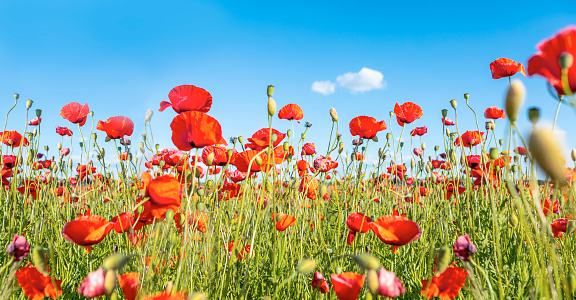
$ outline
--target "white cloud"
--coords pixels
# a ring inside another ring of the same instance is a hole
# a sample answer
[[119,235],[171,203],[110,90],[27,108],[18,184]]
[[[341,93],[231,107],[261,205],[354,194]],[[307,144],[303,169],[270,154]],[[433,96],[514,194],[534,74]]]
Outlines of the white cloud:
[[383,79],[383,74],[378,71],[363,67],[358,73],[350,72],[346,73],[337,77],[337,81],[340,87],[350,90],[353,93],[364,92],[385,87],[386,83]]
[[317,81],[313,82],[311,89],[316,92],[320,93],[324,95],[328,95],[334,93],[336,84],[334,83],[329,80],[325,81]]

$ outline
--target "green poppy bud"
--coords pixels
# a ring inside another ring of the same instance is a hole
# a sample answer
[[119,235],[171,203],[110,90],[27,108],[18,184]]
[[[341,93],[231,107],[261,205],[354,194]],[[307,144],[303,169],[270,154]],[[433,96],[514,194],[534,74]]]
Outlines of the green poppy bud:
[[106,273],[104,283],[104,288],[107,296],[111,295],[116,287],[116,272],[113,270],[108,270]]
[[446,118],[447,116],[448,110],[446,109],[442,109],[441,112],[443,117]]
[[464,99],[467,100],[469,99],[469,94],[467,93],[464,94]]
[[455,99],[453,99],[450,101],[451,107],[455,109],[457,106],[457,100]]
[[283,145],[283,150],[286,152],[290,151],[289,150],[289,144],[288,142],[284,142]]
[[36,111],[36,115],[39,119],[41,117],[42,111],[41,109],[36,109],[35,113]]
[[19,98],[19,94],[18,93],[14,93],[14,99],[17,101]]
[[167,220],[169,222],[173,221],[174,217],[174,211],[170,209],[169,208],[166,212],[165,216],[165,220]]
[[489,151],[490,159],[492,159],[493,160],[498,158],[499,155],[498,150],[497,148],[490,148],[490,153]]
[[239,136],[238,139],[239,143],[241,143],[242,145],[243,141],[243,136]]
[[306,133],[302,133],[301,135],[301,139],[303,140],[306,139]]
[[517,214],[512,213],[509,217],[509,222],[512,227],[516,227],[517,226],[519,221],[517,216],[515,215]]
[[288,138],[291,137],[292,133],[293,132],[289,129],[288,128],[286,135]]
[[353,258],[357,265],[363,268],[368,270],[373,269],[377,269],[380,267],[380,263],[378,259],[374,256],[372,254],[366,253],[361,253],[361,254],[353,256]]
[[274,90],[274,86],[272,85],[268,85],[267,90],[267,95],[268,97],[272,97],[273,95]]
[[47,264],[47,260],[44,248],[37,246],[32,249],[32,262],[34,266],[41,273],[46,276],[48,275]]
[[206,160],[206,165],[208,166],[212,166],[213,164],[214,156],[215,156],[214,152],[213,152],[209,154]]
[[338,265],[335,269],[335,274],[340,275],[343,271],[341,267],[339,266]]
[[200,197],[204,196],[205,193],[204,189],[197,189],[196,192],[196,194]]
[[269,97],[268,100],[268,112],[269,116],[274,116],[276,109],[276,104],[273,98]]
[[303,259],[298,265],[296,269],[297,272],[303,275],[306,275],[314,271],[316,264],[314,260],[312,259]]
[[378,275],[376,271],[372,269],[370,269],[367,274],[366,279],[366,286],[372,295],[376,296],[378,294],[379,284],[379,280]]
[[564,163],[562,158],[560,149],[555,138],[548,129],[541,129],[535,128],[530,135],[529,140],[529,149],[535,159],[547,175],[551,177],[553,181],[557,181],[562,185],[566,184],[566,179],[564,175],[563,168]]
[[124,267],[128,261],[129,260],[129,256],[127,256],[121,253],[114,253],[105,258],[103,262],[102,267],[107,270],[118,270]]
[[533,107],[528,110],[528,116],[531,123],[535,125],[538,121],[540,117],[540,109],[536,107]]
[[332,107],[330,110],[330,115],[332,119],[333,123],[334,122],[338,121],[338,115],[336,109]]
[[450,248],[446,246],[442,246],[439,250],[437,255],[436,258],[436,266],[435,275],[438,276],[444,272],[449,266],[451,262],[451,258],[452,254],[451,248]]
[[27,109],[31,108],[32,104],[33,104],[33,100],[29,99],[26,101],[26,105]]
[[515,122],[518,117],[518,110],[522,105],[524,101],[526,91],[523,83],[519,80],[514,80],[511,84],[510,88],[508,90],[506,97],[505,106],[506,114],[511,122]]

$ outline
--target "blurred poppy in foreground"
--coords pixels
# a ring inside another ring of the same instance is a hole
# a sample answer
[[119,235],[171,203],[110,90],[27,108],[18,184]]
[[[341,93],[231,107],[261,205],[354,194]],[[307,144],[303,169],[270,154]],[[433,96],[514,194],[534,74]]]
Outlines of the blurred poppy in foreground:
[[118,276],[118,282],[120,286],[123,291],[124,295],[127,300],[135,300],[137,296],[138,292],[139,284],[139,280],[140,274],[137,272],[126,273]]
[[378,237],[381,241],[392,246],[393,251],[396,252],[397,247],[400,246],[405,245],[419,238],[421,234],[421,231],[417,223],[410,220],[402,216],[392,215],[387,215],[382,217],[374,222],[370,223],[370,228]]
[[377,122],[375,118],[366,116],[358,116],[351,120],[349,126],[350,132],[352,136],[358,136],[361,138],[371,139],[375,137],[379,131],[387,130],[387,124],[383,121]]
[[445,300],[453,299],[457,297],[460,290],[466,282],[466,279],[468,272],[456,266],[451,266],[438,276],[432,277],[429,287],[428,284],[428,280],[422,280],[422,285],[423,285],[421,293],[428,299],[435,297]]
[[92,272],[89,272],[86,278],[81,282],[81,286],[77,288],[78,293],[85,296],[89,298],[93,298],[102,296],[106,295],[106,292],[104,284],[106,272],[101,266],[100,268]]
[[134,124],[130,118],[122,116],[116,116],[108,119],[104,122],[99,120],[96,129],[101,131],[105,131],[107,135],[110,139],[115,139],[122,138],[125,136],[131,136],[134,128]]
[[301,107],[296,104],[291,103],[281,108],[278,114],[278,118],[280,119],[293,120],[297,120],[300,124],[299,119],[300,121],[303,117],[303,112],[301,108]]
[[74,124],[79,124],[79,126],[85,125],[87,119],[87,115],[90,113],[89,108],[87,104],[82,105],[76,102],[71,102],[62,107],[60,115],[65,119],[69,121]]
[[364,283],[365,275],[363,275],[351,272],[344,272],[338,275],[334,274],[331,275],[331,280],[333,288],[339,300],[357,300]]
[[212,145],[219,144],[227,145],[227,143],[222,136],[222,131],[219,122],[212,117],[202,112],[196,111],[186,111],[175,117],[170,125],[172,132],[172,141],[177,148],[183,151],[187,151],[196,148],[201,148]]
[[[18,282],[18,283],[27,297],[33,300],[40,300],[45,297],[49,297],[55,299],[62,294],[61,284],[62,280],[56,280],[42,274],[33,266],[26,266],[14,272]],[[55,282],[56,286],[53,286]]]
[[497,79],[505,77],[509,77],[514,75],[519,72],[526,76],[526,73],[523,65],[512,60],[507,58],[500,58],[490,63],[490,68],[493,79]]
[[197,111],[206,113],[210,110],[212,103],[212,97],[209,92],[202,88],[192,85],[181,85],[172,89],[169,93],[168,97],[170,101],[161,101],[159,111],[162,111],[171,106],[175,112],[179,114],[188,111]]
[[296,219],[292,216],[283,213],[279,213],[275,216],[276,222],[276,229],[279,231],[283,231],[287,229],[288,227],[293,225],[296,223]]
[[142,300],[186,300],[188,297],[186,293],[184,292],[169,293],[167,292],[161,292],[153,296],[147,296],[140,299]]

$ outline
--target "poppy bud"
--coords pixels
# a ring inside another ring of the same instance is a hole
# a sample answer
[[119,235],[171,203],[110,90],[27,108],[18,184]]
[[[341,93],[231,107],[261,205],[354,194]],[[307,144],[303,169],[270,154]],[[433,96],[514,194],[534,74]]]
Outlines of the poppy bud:
[[289,129],[288,128],[286,135],[288,138],[291,137],[292,133],[293,132]]
[[170,222],[173,221],[174,215],[174,211],[170,209],[169,208],[166,212],[165,217],[166,220]]
[[196,194],[200,197],[204,196],[204,189],[197,189],[196,192]]
[[298,265],[296,269],[297,272],[303,275],[306,275],[312,272],[315,268],[316,264],[314,260],[312,259],[303,259]]
[[149,109],[148,109],[145,116],[145,120],[146,122],[150,122],[153,115],[153,110]]
[[335,274],[340,275],[342,272],[342,268],[339,266],[338,265],[335,269]]
[[491,160],[497,159],[499,155],[498,150],[497,148],[490,148],[489,156]]
[[255,163],[259,166],[263,165],[261,164],[263,163],[261,158],[259,157],[261,156],[257,156],[254,161],[255,161]]
[[410,164],[411,168],[413,169],[415,165],[415,161],[414,158],[412,158]]
[[571,292],[574,293],[575,290],[576,292],[576,276],[574,274],[570,274],[568,277],[568,285]]
[[511,171],[514,173],[518,172],[517,171],[517,165],[512,165],[511,167]]
[[283,145],[283,150],[286,152],[290,151],[289,150],[289,144],[288,142],[284,142]]
[[324,184],[320,186],[319,190],[319,194],[321,198],[325,196],[327,192],[327,189],[326,184],[325,186]]
[[106,273],[104,281],[104,287],[105,291],[108,296],[112,294],[113,293],[116,286],[116,274],[114,270],[108,270]]
[[147,140],[147,135],[144,131],[142,134],[141,132],[142,140],[145,141]]
[[576,221],[572,220],[571,220],[569,221],[568,222],[568,223],[566,232],[569,233],[573,233],[576,229]]
[[213,165],[214,157],[215,156],[214,152],[213,152],[209,154],[206,160],[206,164],[207,166],[211,166]]
[[389,112],[390,117],[392,117],[394,114],[394,112],[392,111]]
[[347,165],[350,164],[350,159],[347,155],[346,159],[346,163]]
[[464,99],[467,100],[469,99],[469,94],[467,93],[464,94]]
[[27,109],[31,108],[31,107],[33,103],[34,102],[30,99],[29,98],[26,102],[26,105]]
[[379,282],[378,275],[376,271],[372,269],[370,269],[367,274],[366,279],[366,286],[372,295],[376,296],[378,294]]
[[377,136],[375,136],[371,139],[375,142],[378,142],[378,140]]
[[330,110],[330,115],[332,119],[333,123],[334,122],[338,121],[338,115],[336,109],[332,107]]
[[32,249],[32,262],[34,266],[41,273],[46,276],[48,275],[47,266],[47,261],[45,252],[43,248],[38,246],[37,246]]
[[108,136],[106,136],[105,141],[106,142],[110,142],[111,140],[112,139]]
[[94,112],[92,111],[90,111],[89,114],[92,118],[94,116]]
[[454,110],[457,106],[457,101],[456,99],[452,99],[450,102],[450,103],[453,109],[454,107]]
[[267,95],[268,97],[272,97],[273,95],[274,90],[274,86],[272,85],[268,85],[267,90]]
[[19,94],[18,93],[14,93],[14,99],[17,101],[19,98]]
[[448,110],[446,109],[442,109],[441,111],[443,118],[446,118],[447,116]]
[[339,148],[338,152],[341,153],[342,153],[343,149],[344,151],[345,144],[344,142],[340,142],[339,144]]
[[515,122],[518,117],[518,111],[520,107],[523,104],[525,96],[525,87],[521,80],[514,80],[511,84],[510,88],[509,88],[506,96],[505,107],[506,113],[508,117],[511,122]]
[[268,100],[268,112],[269,116],[274,116],[276,109],[276,104],[273,98],[269,97]]
[[426,146],[424,142],[421,144],[421,149],[424,150],[426,150]]
[[377,269],[380,267],[380,263],[378,259],[374,256],[372,254],[366,253],[363,253],[353,256],[353,258],[357,265],[361,267],[362,268],[369,270]]
[[128,261],[130,257],[120,253],[115,253],[110,255],[103,261],[102,266],[104,268],[107,270],[118,270],[124,267]]
[[404,142],[400,142],[400,147],[403,148],[404,144]]
[[438,276],[444,272],[449,266],[451,262],[451,257],[452,253],[450,248],[446,246],[442,246],[439,250],[437,255],[436,258],[436,266],[435,275]]
[[234,153],[232,149],[228,149],[227,152],[227,158],[230,159]]
[[565,70],[569,69],[573,64],[574,62],[574,58],[572,54],[568,52],[562,52],[559,58],[559,64],[562,69]]
[[498,141],[500,146],[502,146],[504,144],[504,140],[503,139],[499,139],[499,141]]
[[139,142],[138,145],[140,151],[143,155],[145,152],[144,144],[143,142]]
[[502,153],[500,154],[505,156],[510,154],[510,151],[508,150],[504,150],[501,152]]
[[[194,292],[193,295],[192,293],[188,299],[189,300],[204,300],[206,299],[206,295],[204,293],[200,292]],[[251,253],[253,253],[252,251]]]
[[529,139],[529,149],[533,156],[545,173],[551,177],[553,181],[557,181],[564,185],[566,180],[562,168],[564,163],[560,153],[561,153],[556,140],[550,133],[550,131],[546,129],[535,129],[532,130]]
[[301,139],[304,139],[302,140],[306,139],[306,133],[302,133],[301,135]]
[[440,148],[437,144],[434,148],[435,151],[438,151]]
[[238,139],[239,143],[241,143],[242,145],[243,141],[243,136],[239,136]]
[[273,133],[271,136],[271,142],[274,143],[278,138],[277,134]]
[[517,216],[515,216],[517,215],[512,213],[509,217],[509,222],[512,227],[516,227],[517,226],[519,221]]
[[576,161],[576,149],[572,149],[571,152],[571,159],[574,161]]
[[34,128],[33,133],[32,131],[32,136],[34,136],[34,138],[37,134],[38,133],[37,128]]

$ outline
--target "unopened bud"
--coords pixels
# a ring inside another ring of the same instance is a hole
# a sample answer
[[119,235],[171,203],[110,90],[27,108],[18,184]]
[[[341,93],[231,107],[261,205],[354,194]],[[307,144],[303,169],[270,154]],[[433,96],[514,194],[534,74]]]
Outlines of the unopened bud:
[[378,275],[376,271],[372,269],[370,269],[367,274],[366,279],[366,286],[372,295],[376,296],[378,293],[379,286],[379,282]]
[[568,52],[562,52],[559,58],[559,64],[561,68],[566,70],[573,66],[574,61],[574,58],[572,54]]
[[273,143],[278,139],[278,135],[274,133],[271,135],[271,142]]
[[540,109],[536,107],[533,107],[528,110],[528,116],[531,123],[535,125],[538,121],[540,117]]
[[373,269],[377,269],[380,267],[380,263],[378,259],[373,255],[368,253],[361,253],[361,254],[353,256],[353,258],[357,265],[363,268],[368,270]]
[[[193,292],[188,298],[188,300],[204,300],[206,299],[206,295],[204,293],[200,292]],[[252,251],[251,253],[253,253]]]
[[421,144],[421,149],[424,150],[426,150],[426,146],[424,142]]
[[263,163],[262,159],[259,157],[261,156],[257,156],[255,159],[255,163],[259,166],[261,166]]
[[57,145],[57,149],[60,150],[62,150],[62,144],[59,142]]
[[46,276],[48,275],[47,265],[47,261],[45,251],[42,247],[37,246],[32,249],[32,262],[34,266],[41,273]]
[[213,164],[214,159],[215,155],[213,151],[212,153],[209,154],[206,160],[206,165],[208,166],[212,166]]
[[104,283],[104,289],[106,293],[107,296],[111,295],[116,287],[116,272],[113,270],[108,270],[106,273]]
[[452,99],[450,102],[450,103],[453,109],[454,107],[454,110],[457,106],[457,101],[456,99]]
[[27,109],[31,108],[31,107],[33,103],[34,102],[30,99],[29,98],[26,102],[26,105]]
[[330,115],[332,119],[333,123],[334,122],[338,121],[338,115],[336,109],[332,107],[330,110]]
[[298,265],[296,269],[297,272],[303,275],[306,275],[314,271],[316,264],[314,260],[312,259],[303,259]]
[[276,104],[273,98],[269,97],[268,100],[268,104],[267,109],[268,107],[268,112],[269,116],[273,116],[275,114],[276,108]]
[[322,184],[319,189],[319,194],[322,199],[327,193],[327,189],[326,185]]
[[556,140],[549,130],[545,129],[539,129],[535,128],[531,133],[529,139],[529,149],[533,156],[545,173],[551,177],[553,181],[557,181],[562,185],[564,185],[566,180],[562,168],[564,163]]
[[517,216],[515,215],[517,214],[512,213],[509,217],[509,222],[512,227],[516,227],[517,226],[519,221]]
[[335,269],[335,274],[340,275],[342,272],[343,271],[341,267],[339,266],[338,265]]
[[148,109],[145,116],[145,120],[146,122],[150,122],[153,115],[153,110],[149,109]]
[[572,149],[571,152],[571,159],[576,162],[576,149]]
[[19,98],[19,94],[18,93],[14,93],[14,99],[17,101]]
[[505,105],[506,114],[511,122],[515,122],[518,117],[518,110],[522,105],[524,101],[525,95],[525,87],[521,80],[514,80],[511,84],[510,88],[509,88],[506,96]]
[[343,151],[345,147],[345,143],[344,142],[340,142],[339,144],[339,148],[338,152],[341,153],[343,152],[341,151]]
[[464,94],[464,99],[467,100],[469,99],[469,94],[467,93]]
[[268,97],[272,97],[273,95],[274,90],[274,86],[272,85],[268,85],[267,90],[267,95]]
[[442,246],[439,250],[437,255],[436,258],[436,266],[435,275],[438,276],[444,272],[449,266],[451,262],[451,257],[452,253],[451,248],[446,246]]
[[301,135],[301,139],[304,139],[302,140],[306,139],[306,133],[302,133]]
[[286,152],[290,151],[289,150],[289,144],[288,142],[284,142],[283,145],[283,150]]
[[377,136],[375,136],[371,139],[375,142],[378,142],[378,140]]
[[290,138],[292,134],[292,131],[289,129],[288,128],[286,135],[289,139]]

